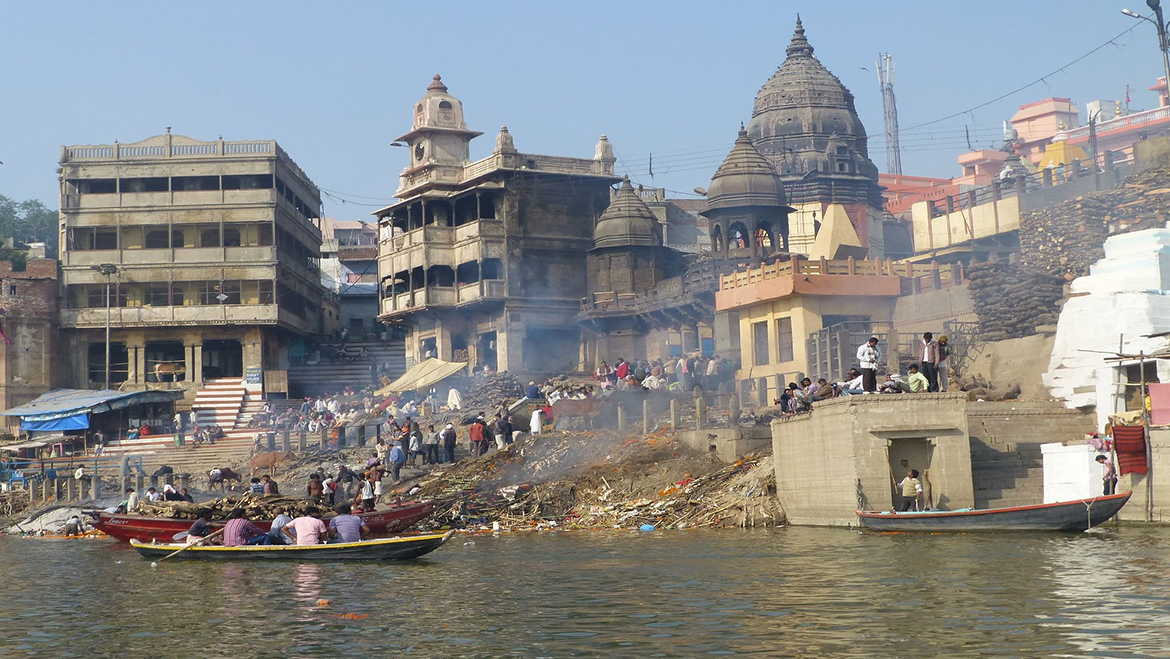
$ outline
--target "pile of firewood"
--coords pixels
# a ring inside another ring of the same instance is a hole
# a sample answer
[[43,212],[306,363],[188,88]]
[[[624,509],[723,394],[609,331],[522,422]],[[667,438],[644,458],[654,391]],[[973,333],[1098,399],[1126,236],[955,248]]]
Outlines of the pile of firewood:
[[1070,280],[1089,274],[1089,267],[1104,255],[1102,247],[1107,236],[1165,225],[1170,207],[1170,168],[1158,168],[1132,175],[1118,188],[1087,194],[1050,207],[1022,214],[1020,221],[1021,262],[1027,269]]
[[1058,303],[1063,296],[1063,279],[1028,270],[1004,261],[993,261],[971,265],[968,271],[969,289],[980,324],[981,338],[988,341],[1016,338],[1036,334],[1038,326],[1056,324],[1059,312]]
[[200,510],[205,509],[211,511],[211,520],[226,520],[233,509],[243,508],[248,519],[261,520],[274,518],[276,507],[282,507],[290,514],[302,513],[309,504],[306,500],[279,495],[258,495],[246,494],[241,496],[234,495],[197,503],[191,503],[178,501],[140,502],[137,514],[176,519],[197,519]]

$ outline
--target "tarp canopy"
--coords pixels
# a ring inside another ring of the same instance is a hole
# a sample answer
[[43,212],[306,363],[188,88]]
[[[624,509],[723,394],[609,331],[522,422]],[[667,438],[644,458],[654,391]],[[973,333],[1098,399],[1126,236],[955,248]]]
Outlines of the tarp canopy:
[[170,402],[182,397],[184,392],[154,390],[131,392],[106,390],[57,389],[44,394],[24,405],[0,412],[4,416],[16,416],[22,418],[22,425],[27,422],[48,421],[121,409],[137,404],[155,402]]
[[418,363],[406,371],[403,375],[393,382],[374,393],[379,396],[385,396],[400,392],[424,389],[458,372],[467,366],[467,362],[446,362],[435,358],[431,358]]
[[54,441],[50,439],[40,440],[28,441],[15,444],[0,446],[0,451],[7,451],[14,452],[25,449],[30,449],[41,448],[48,445]]
[[53,431],[84,430],[90,427],[88,413],[84,412],[71,416],[54,419],[42,420],[32,420],[22,419],[20,426],[21,430],[36,432],[41,431]]

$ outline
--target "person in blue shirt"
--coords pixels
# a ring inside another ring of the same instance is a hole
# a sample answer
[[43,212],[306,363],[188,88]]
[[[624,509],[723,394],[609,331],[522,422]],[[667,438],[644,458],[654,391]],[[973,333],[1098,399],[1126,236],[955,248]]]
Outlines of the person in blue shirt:
[[400,479],[400,473],[401,467],[406,463],[406,454],[402,446],[401,440],[396,440],[389,454],[389,460],[393,482],[397,483]]
[[525,389],[525,396],[529,399],[539,399],[543,398],[539,388],[534,381],[530,381]]

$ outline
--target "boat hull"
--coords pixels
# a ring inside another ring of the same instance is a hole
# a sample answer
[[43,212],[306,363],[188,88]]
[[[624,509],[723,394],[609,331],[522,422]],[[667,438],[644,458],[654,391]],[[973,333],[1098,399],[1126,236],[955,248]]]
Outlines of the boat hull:
[[[222,547],[218,546],[193,546],[175,555],[173,560],[206,560],[229,561],[272,560],[315,561],[365,560],[406,560],[420,557],[437,549],[448,541],[454,532],[450,531],[444,534],[435,534],[367,540],[359,542],[312,545]],[[130,544],[146,559],[159,560],[185,547],[182,543],[153,544],[131,539]]]
[[984,510],[888,513],[856,511],[862,527],[877,531],[922,532],[1043,531],[1075,532],[1087,530],[1112,518],[1128,501],[1133,492],[1073,501]]
[[[126,542],[135,539],[145,542],[171,542],[176,534],[187,531],[192,524],[191,520],[124,514],[116,514],[102,512],[93,526],[120,541]],[[370,529],[372,535],[387,535],[402,532],[432,513],[434,509],[434,501],[417,501],[397,504],[390,507],[359,515]],[[267,531],[271,521],[254,521],[260,529]]]

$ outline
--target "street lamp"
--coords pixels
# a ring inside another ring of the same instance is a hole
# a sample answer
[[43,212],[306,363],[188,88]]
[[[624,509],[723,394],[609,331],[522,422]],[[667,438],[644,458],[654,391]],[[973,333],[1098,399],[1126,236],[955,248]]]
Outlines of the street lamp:
[[1143,16],[1129,9],[1121,9],[1123,14],[1132,18],[1144,20],[1153,24],[1156,28],[1159,41],[1159,48],[1162,53],[1166,86],[1168,86],[1167,94],[1170,98],[1170,41],[1167,34],[1167,26],[1159,0],[1146,0],[1146,4],[1154,13],[1154,18]]
[[98,272],[106,277],[106,293],[105,297],[106,305],[105,350],[104,379],[104,389],[109,389],[110,385],[111,334],[111,288],[112,276],[119,272],[118,268],[113,264],[107,263],[91,266],[92,269]]

